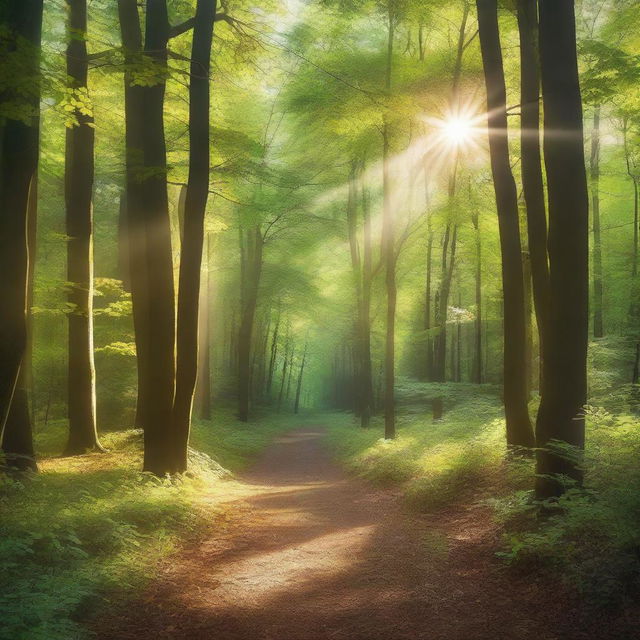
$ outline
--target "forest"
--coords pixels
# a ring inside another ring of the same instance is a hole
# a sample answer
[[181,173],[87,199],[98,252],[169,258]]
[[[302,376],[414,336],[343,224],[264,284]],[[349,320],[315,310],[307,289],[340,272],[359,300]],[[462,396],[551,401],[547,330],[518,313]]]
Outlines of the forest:
[[640,1],[622,0],[0,0],[0,640],[172,639],[267,640],[633,640],[640,630]]

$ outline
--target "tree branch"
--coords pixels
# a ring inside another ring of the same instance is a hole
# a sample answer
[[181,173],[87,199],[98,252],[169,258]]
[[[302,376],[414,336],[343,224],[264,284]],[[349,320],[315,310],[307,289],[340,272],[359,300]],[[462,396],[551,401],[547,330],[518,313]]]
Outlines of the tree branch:
[[174,38],[179,36],[193,28],[195,22],[195,18],[193,17],[177,25],[170,27],[169,34],[169,39]]

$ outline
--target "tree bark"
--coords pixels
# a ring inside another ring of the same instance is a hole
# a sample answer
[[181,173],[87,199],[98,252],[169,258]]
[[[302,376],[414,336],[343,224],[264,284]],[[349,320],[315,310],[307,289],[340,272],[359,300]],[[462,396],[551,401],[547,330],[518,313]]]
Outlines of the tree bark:
[[574,4],[573,0],[540,0],[540,31],[541,71],[545,121],[544,150],[549,196],[550,318],[549,330],[545,345],[542,398],[537,424],[537,466],[536,495],[540,499],[558,496],[566,489],[560,478],[566,476],[580,484],[583,476],[579,463],[550,446],[551,440],[566,443],[579,451],[584,447],[584,420],[582,412],[587,394],[586,370],[588,331],[588,212],[589,206],[583,140],[582,104],[577,63]]
[[2,437],[2,450],[5,455],[7,466],[22,471],[30,470],[37,471],[37,466],[33,441],[32,416],[32,406],[30,409],[29,395],[33,393],[32,351],[33,347],[32,316],[34,272],[36,249],[36,236],[38,193],[38,180],[36,172],[31,183],[29,192],[27,220],[27,244],[29,259],[27,289],[27,342],[18,379],[9,414]]
[[[390,159],[390,129],[386,113],[383,128],[383,189],[382,252],[385,271],[385,282],[387,298],[385,352],[384,389],[384,411],[385,439],[395,439],[395,329],[397,294],[396,273],[395,224],[393,208],[391,200]],[[390,0],[388,6],[387,66],[386,73],[386,88],[387,96],[391,94],[392,65],[395,18]]]
[[148,369],[149,359],[149,330],[148,297],[145,223],[141,203],[144,197],[142,178],[144,174],[143,159],[142,123],[144,116],[142,99],[144,88],[135,84],[134,66],[141,62],[143,42],[137,0],[118,0],[118,10],[125,66],[124,82],[125,124],[125,163],[126,181],[125,194],[126,236],[120,238],[121,243],[126,238],[129,261],[130,285],[133,304],[133,315],[137,361],[137,400],[135,426],[144,430],[148,421],[147,412]]
[[298,377],[295,399],[294,406],[294,414],[299,414],[300,399],[302,387],[303,377],[306,362],[308,345],[306,343],[304,350]]
[[547,245],[547,223],[540,141],[540,83],[538,25],[538,0],[517,0],[517,14],[520,42],[521,92],[521,149],[522,181],[527,213],[527,230],[534,304],[539,338],[540,354],[543,350],[544,334],[548,324],[549,306],[549,271]]
[[475,294],[476,310],[474,328],[474,357],[473,364],[472,381],[477,384],[482,384],[483,380],[483,319],[482,296],[482,244],[478,212],[474,211],[472,215],[472,221],[475,231],[476,266],[475,281]]
[[[440,287],[437,292],[435,302],[435,325],[437,332],[434,338],[434,343],[433,347],[434,353],[433,381],[444,382],[446,378],[447,327],[448,305],[455,262],[457,243],[457,224],[448,223],[443,238],[441,277]],[[455,181],[451,180],[449,190],[449,200],[452,201],[455,194]]]
[[[98,438],[96,420],[95,374],[93,336],[93,221],[92,202],[94,175],[94,118],[76,108],[73,113],[76,123],[66,129],[65,197],[66,211],[68,300],[71,309],[68,315],[68,403],[69,435],[65,451],[65,455],[78,455],[94,449],[102,449]],[[68,12],[67,36],[68,42],[66,55],[69,89],[86,100],[88,95],[87,10],[87,0],[66,0]]]
[[206,234],[205,246],[206,252],[203,260],[205,265],[203,282],[201,283],[199,317],[199,352],[198,371],[195,394],[198,416],[201,420],[210,420],[212,411],[211,392],[211,308],[212,301],[214,297],[212,279],[210,273],[210,262],[212,254],[212,243],[210,234]]
[[167,185],[167,166],[164,124],[164,101],[166,85],[169,26],[166,0],[147,0],[144,50],[145,60],[156,71],[155,84],[143,87],[142,143],[144,170],[140,207],[145,226],[145,254],[147,285],[147,296],[141,301],[133,294],[133,304],[143,302],[146,306],[149,343],[147,373],[144,469],[160,476],[173,472],[175,465],[173,427],[173,407],[175,391],[175,349],[176,327],[173,264]]
[[278,313],[272,337],[270,352],[270,357],[266,385],[266,391],[267,397],[270,397],[274,372],[278,349],[278,338],[281,315],[280,305],[278,308]]
[[603,312],[604,308],[603,297],[603,279],[600,210],[600,196],[599,192],[600,172],[600,124],[601,108],[599,104],[594,107],[590,160],[590,179],[593,232],[593,332],[594,338],[600,338],[604,336]]
[[516,447],[533,447],[534,435],[528,412],[526,392],[526,360],[524,283],[519,225],[519,215],[516,186],[510,166],[507,128],[506,91],[498,22],[497,0],[477,0],[480,43],[486,83],[490,157],[496,198],[502,259],[502,273],[504,308],[504,398],[507,444]]
[[187,467],[187,455],[192,407],[198,369],[198,330],[201,270],[204,239],[204,226],[209,187],[210,157],[210,61],[216,5],[215,0],[198,0],[196,7],[191,57],[189,95],[189,173],[185,200],[183,237],[180,259],[176,344],[177,350],[175,396],[173,409],[174,431],[176,439],[175,470],[182,473]]
[[362,308],[361,326],[362,338],[362,379],[364,399],[361,418],[361,427],[369,428],[371,416],[374,411],[373,377],[371,351],[371,296],[373,280],[373,263],[372,236],[369,195],[363,181],[362,186],[363,239]]
[[251,397],[251,381],[252,377],[251,366],[252,338],[258,299],[259,286],[262,272],[264,239],[259,225],[255,225],[249,231],[249,238],[243,261],[244,265],[243,305],[240,326],[238,332],[238,418],[245,423],[249,420]]
[[7,39],[6,46],[9,51],[21,47],[23,51],[20,82],[32,82],[29,93],[12,96],[13,90],[8,88],[9,98],[14,98],[29,110],[29,122],[7,118],[1,130],[0,183],[0,257],[0,296],[4,310],[0,315],[0,437],[6,457],[24,456],[26,466],[33,467],[33,450],[31,444],[30,421],[20,420],[22,428],[18,438],[5,440],[4,433],[27,344],[27,298],[29,263],[27,228],[29,193],[37,172],[39,150],[40,74],[39,66],[43,5],[42,0],[8,0],[0,9],[0,19],[6,30],[2,37]]

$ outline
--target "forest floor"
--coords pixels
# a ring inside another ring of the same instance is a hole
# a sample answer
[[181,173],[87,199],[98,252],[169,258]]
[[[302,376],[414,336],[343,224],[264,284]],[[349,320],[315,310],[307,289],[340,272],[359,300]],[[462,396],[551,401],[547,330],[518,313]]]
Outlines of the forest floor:
[[333,460],[325,444],[323,427],[297,429],[277,438],[243,478],[228,500],[228,522],[206,541],[184,549],[164,562],[158,579],[135,601],[94,621],[92,627],[99,640],[150,638],[240,640],[567,640],[637,637],[625,622],[589,618],[561,587],[544,579],[508,571],[494,556],[500,533],[488,506],[471,502],[420,516],[407,510],[398,491],[376,488],[345,473]]

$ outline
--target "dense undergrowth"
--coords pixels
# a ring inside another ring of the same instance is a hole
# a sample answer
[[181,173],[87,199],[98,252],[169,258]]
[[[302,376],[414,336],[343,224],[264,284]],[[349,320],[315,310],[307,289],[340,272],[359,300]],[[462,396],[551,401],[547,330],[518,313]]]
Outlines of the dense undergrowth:
[[[587,447],[584,461],[585,489],[570,489],[558,504],[542,517],[533,496],[534,467],[531,459],[507,457],[504,442],[504,425],[498,389],[462,384],[438,385],[404,381],[399,388],[398,437],[393,441],[381,440],[382,422],[376,422],[370,430],[359,429],[351,417],[337,413],[329,419],[329,440],[337,455],[348,468],[371,481],[399,486],[412,506],[426,511],[476,500],[491,504],[504,533],[504,543],[497,556],[517,570],[549,572],[574,588],[591,607],[606,607],[622,604],[639,593],[640,578],[640,420],[633,412],[634,390],[611,372],[611,359],[620,358],[621,345],[613,341],[592,346],[591,397],[600,407],[587,407]],[[441,420],[433,421],[429,407],[433,397],[444,397],[445,413]]]
[[2,613],[1,640],[72,640],[86,637],[83,622],[120,598],[139,590],[155,573],[160,561],[181,545],[224,525],[229,507],[225,505],[237,486],[229,472],[239,470],[279,432],[290,427],[290,418],[266,417],[251,425],[241,425],[228,413],[222,413],[212,422],[195,425],[189,473],[181,479],[160,479],[141,472],[141,434],[136,431],[111,432],[101,436],[108,453],[68,458],[54,457],[64,446],[64,425],[49,425],[46,434],[38,434],[38,450],[47,454],[40,462],[41,473],[14,478],[0,475],[0,609]]

